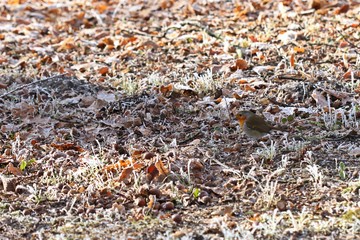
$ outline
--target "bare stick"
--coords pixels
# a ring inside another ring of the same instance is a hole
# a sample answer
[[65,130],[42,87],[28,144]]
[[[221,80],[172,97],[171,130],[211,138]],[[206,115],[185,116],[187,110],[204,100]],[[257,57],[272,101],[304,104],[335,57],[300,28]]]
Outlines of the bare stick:
[[[351,46],[355,48],[359,48],[359,46],[358,46],[349,40],[348,39],[348,38],[343,35],[340,31],[336,29],[336,30],[345,41]],[[354,50],[356,54],[358,54],[360,53],[355,49]]]
[[31,83],[22,85],[16,88],[1,95],[0,94],[0,98],[3,98],[8,95],[22,89],[32,85],[36,85],[35,84],[51,80],[57,78],[59,78],[67,74],[61,74],[59,75],[54,76],[47,78],[43,79],[32,82]]

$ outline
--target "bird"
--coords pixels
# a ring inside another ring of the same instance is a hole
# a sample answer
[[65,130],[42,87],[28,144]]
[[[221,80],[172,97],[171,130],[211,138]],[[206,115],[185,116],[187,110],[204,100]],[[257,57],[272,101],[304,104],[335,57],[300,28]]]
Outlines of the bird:
[[271,126],[268,122],[266,122],[262,116],[259,116],[254,113],[250,111],[240,111],[235,115],[242,129],[247,136],[251,138],[256,140],[264,136],[269,133],[270,133],[271,130],[278,130],[282,131],[282,129],[275,127]]

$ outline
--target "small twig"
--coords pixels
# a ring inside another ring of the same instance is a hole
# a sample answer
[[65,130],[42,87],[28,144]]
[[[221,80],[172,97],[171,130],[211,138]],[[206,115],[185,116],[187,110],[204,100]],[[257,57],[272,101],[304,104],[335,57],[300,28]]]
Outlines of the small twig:
[[227,165],[222,163],[216,159],[215,158],[210,160],[213,161],[224,168],[225,169],[220,170],[226,172],[230,172],[239,176],[241,176],[241,172],[240,171],[228,166]]
[[228,113],[228,117],[231,122],[231,113],[229,109],[228,103],[225,96],[224,95],[224,99],[226,107]]
[[178,143],[178,145],[182,145],[186,144],[194,139],[202,133],[203,132],[199,131],[194,134],[183,140]]
[[[216,35],[209,27],[205,26],[202,25],[198,23],[190,22],[187,21],[179,24],[182,26],[188,25],[193,26],[199,28],[204,31],[204,32],[210,36],[215,38],[219,40],[219,39],[221,40],[222,39],[221,36]],[[182,27],[172,26],[170,28],[169,26],[161,36],[166,38],[166,35],[169,30],[176,29],[180,30],[181,28]],[[193,30],[188,30],[191,31]]]
[[31,83],[22,85],[16,88],[1,95],[0,94],[0,98],[3,98],[8,95],[17,91],[35,84],[51,80],[57,78],[59,78],[67,74],[65,73],[66,74],[62,74],[58,75],[43,79],[32,82]]
[[272,103],[279,106],[284,107],[290,107],[290,105],[284,103],[278,102],[275,98],[269,97],[268,100]]
[[271,80],[275,80],[275,78],[279,79],[280,80],[288,80],[299,81],[303,81],[305,80],[301,78],[297,78],[289,75],[283,74],[279,74],[281,75],[276,75],[271,78]]
[[360,138],[360,136],[356,131],[352,130],[349,132],[344,136],[333,138],[326,138],[326,140],[331,141],[340,141],[347,140],[347,139],[351,140],[355,139]]
[[354,50],[356,54],[360,54],[359,53],[356,49],[359,49],[359,46],[358,46],[352,42],[347,39],[348,38],[344,36],[340,31],[336,29],[336,30],[345,41],[351,46],[355,48]]
[[181,30],[181,27],[171,26],[170,28],[169,26],[161,36],[163,38],[168,38],[166,36],[168,32],[168,31],[176,29],[174,30]]
[[201,29],[210,36],[215,38],[219,40],[223,39],[222,38],[222,37],[215,34],[208,26],[204,26],[200,24],[189,22],[190,23],[186,23],[190,25],[190,26],[194,26],[197,27]]
[[155,37],[157,36],[154,36],[145,32],[138,30],[135,29],[131,30],[126,29],[122,29],[121,32],[126,32],[127,34],[136,35],[145,36],[150,38]]
[[114,20],[116,15],[117,15],[118,12],[122,4],[122,1],[119,1],[112,15],[112,20]]
[[324,46],[334,48],[338,47],[336,46],[331,44],[323,43],[308,43],[308,45],[313,46]]

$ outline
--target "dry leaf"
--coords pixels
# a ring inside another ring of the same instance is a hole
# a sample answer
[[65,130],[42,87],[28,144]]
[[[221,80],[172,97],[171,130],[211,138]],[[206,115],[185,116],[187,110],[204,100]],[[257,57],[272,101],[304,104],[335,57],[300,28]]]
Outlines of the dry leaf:
[[309,3],[309,7],[314,9],[317,10],[321,9],[329,5],[328,1],[326,0],[311,0],[307,3]]
[[[0,65],[4,63],[7,63],[8,61],[8,59],[4,56],[0,56]],[[0,35],[0,40],[2,40],[1,37]]]
[[351,149],[348,154],[351,156],[356,156],[354,157],[360,156],[360,147],[356,147],[356,148]]
[[4,175],[0,174],[0,183],[5,192],[12,192],[16,191],[16,186],[18,182],[17,179],[18,178],[8,177]]
[[108,8],[108,6],[104,3],[106,2],[102,2],[98,4],[95,6],[95,9],[101,14],[105,12]]
[[249,36],[248,36],[251,41],[254,42],[258,42],[258,40],[255,36],[251,35]]
[[14,166],[11,162],[10,162],[7,167],[7,171],[11,173],[16,176],[22,176],[23,174],[21,170],[19,168],[15,167]]
[[254,66],[252,70],[259,75],[263,74],[265,72],[274,70],[277,67],[273,66],[256,66],[255,68]]
[[305,51],[305,49],[301,47],[296,46],[293,48],[294,52],[299,53],[304,53]]
[[151,180],[158,176],[159,175],[159,171],[155,165],[156,164],[151,164],[147,169],[147,173],[151,176]]
[[295,66],[295,55],[293,52],[290,57],[290,65],[293,69]]
[[161,160],[157,160],[155,164],[155,166],[159,172],[160,174],[167,175],[169,174],[169,170],[166,168]]
[[156,200],[156,196],[154,195],[150,195],[149,197],[148,208],[152,209],[154,207]]
[[244,86],[244,91],[251,92],[255,92],[256,90],[256,89],[247,84],[242,86]]
[[114,172],[120,170],[121,168],[129,166],[132,163],[128,160],[120,160],[116,163],[104,166],[103,170],[107,171],[108,172]]
[[141,49],[148,48],[156,49],[159,48],[159,45],[158,45],[154,42],[150,40],[148,40],[139,44],[137,49]]
[[144,168],[145,166],[145,164],[141,163],[134,163],[133,166],[134,170],[140,170]]
[[55,148],[62,151],[73,150],[80,152],[84,152],[85,150],[79,146],[74,143],[72,143],[68,142],[68,143],[57,144],[55,143],[51,143],[51,147]]
[[164,85],[160,86],[160,91],[163,95],[167,97],[168,96],[170,95],[173,90],[173,84],[169,84],[165,86]]
[[244,79],[241,79],[237,82],[240,84],[244,84],[248,83],[248,80]]
[[6,156],[0,155],[0,164],[9,163],[13,160],[13,157],[11,156]]
[[353,75],[355,78],[360,78],[360,71],[354,70],[350,70],[346,72],[343,76],[344,79],[347,79],[352,78]]
[[102,75],[104,75],[108,73],[109,72],[109,68],[107,67],[102,67],[98,69],[98,72]]
[[108,102],[106,103],[116,102],[117,100],[117,96],[113,93],[109,92],[111,93],[104,91],[100,91],[99,93],[98,91],[97,98],[99,99]]
[[324,89],[324,93],[325,92],[331,96],[332,96],[340,100],[341,100],[341,104],[344,105],[348,102],[354,101],[353,100],[352,95],[350,93],[337,91],[329,89]]
[[233,97],[238,100],[242,99],[242,97],[237,93],[233,93]]
[[242,70],[244,70],[248,68],[248,64],[245,60],[241,59],[237,59],[235,63],[235,65],[230,66],[230,70],[234,72],[235,71],[239,69]]
[[349,4],[345,4],[335,10],[334,13],[335,14],[337,15],[342,13],[346,13],[350,8]]
[[124,169],[123,169],[120,175],[117,180],[118,181],[123,181],[129,178],[130,175],[133,171],[133,167],[128,167]]
[[338,48],[344,48],[349,46],[349,43],[345,41],[341,41],[338,46],[340,47]]
[[218,104],[222,102],[223,99],[220,97],[214,100],[214,102]]
[[67,50],[71,50],[75,48],[75,42],[73,37],[69,37],[65,39],[59,43],[59,47],[57,49],[58,53],[59,52]]
[[[0,83],[0,89],[6,89],[7,87],[7,85],[5,84]],[[1,65],[1,61],[0,63]]]
[[318,89],[316,89],[312,92],[311,96],[316,102],[317,106],[323,107],[327,107],[328,105],[327,99],[322,95],[322,91]]

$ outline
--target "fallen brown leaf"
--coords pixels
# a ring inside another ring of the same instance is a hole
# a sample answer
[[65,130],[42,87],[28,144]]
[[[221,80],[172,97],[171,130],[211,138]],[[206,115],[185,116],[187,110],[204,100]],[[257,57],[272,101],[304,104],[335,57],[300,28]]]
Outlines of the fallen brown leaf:
[[14,166],[11,162],[10,162],[7,167],[7,171],[11,173],[16,176],[22,176],[23,174],[21,170],[19,168],[15,167]]

